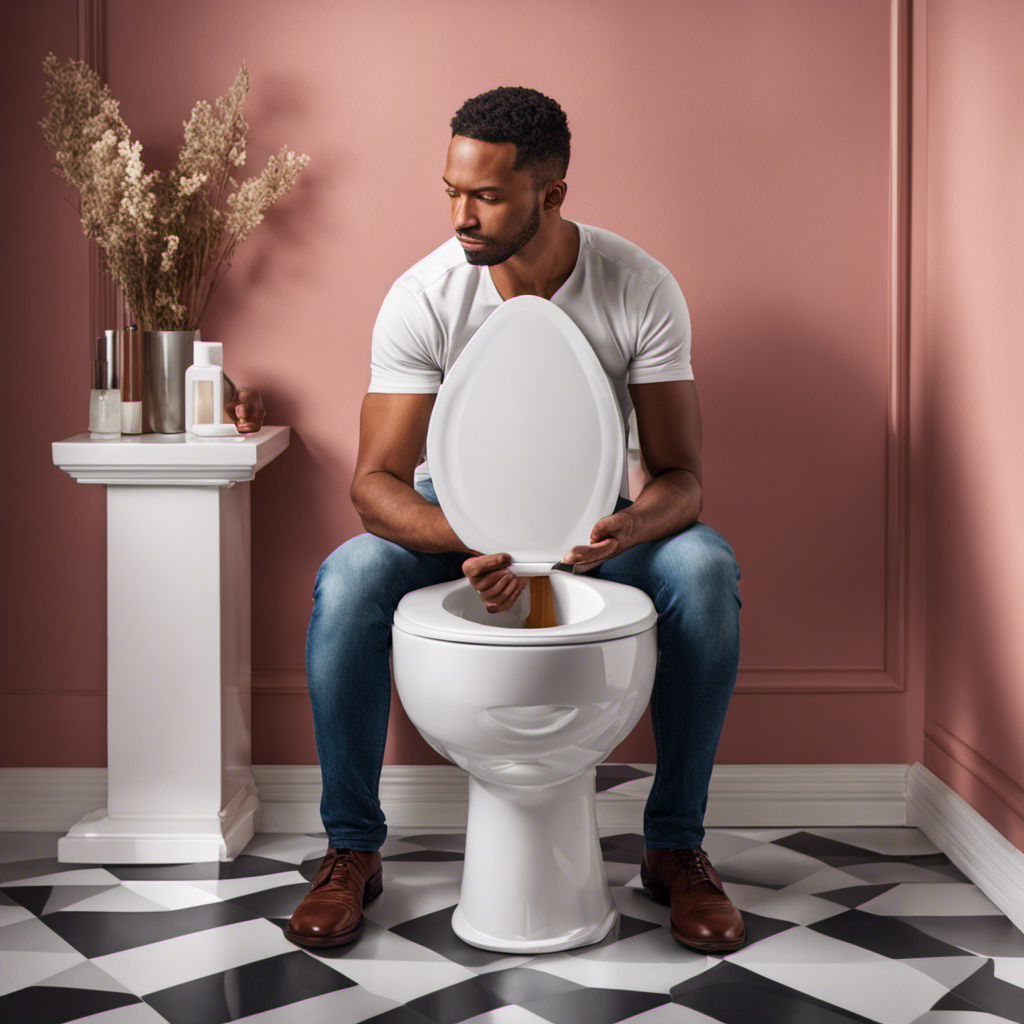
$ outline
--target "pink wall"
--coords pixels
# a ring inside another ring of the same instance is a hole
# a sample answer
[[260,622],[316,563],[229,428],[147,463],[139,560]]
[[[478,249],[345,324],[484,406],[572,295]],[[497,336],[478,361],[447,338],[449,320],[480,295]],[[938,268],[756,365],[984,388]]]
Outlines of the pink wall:
[[[262,388],[273,421],[293,426],[292,447],[253,484],[254,759],[262,764],[316,761],[302,663],[313,578],[321,559],[362,527],[348,500],[373,319],[391,280],[451,233],[440,180],[450,117],[464,98],[499,84],[528,84],[554,95],[567,110],[575,139],[565,215],[625,234],[672,268],[688,299],[694,325],[694,365],[705,425],[705,521],[727,536],[743,571],[741,677],[718,757],[730,763],[906,762],[918,678],[905,672],[895,640],[893,497],[888,476],[893,440],[890,410],[892,347],[888,321],[889,1],[839,0],[666,0],[635,5],[589,0],[523,0],[496,35],[478,4],[299,0],[291,4],[188,0],[162,5],[106,0],[109,79],[152,164],[171,160],[193,101],[223,93],[244,58],[250,64],[250,170],[284,142],[313,158],[299,185],[246,243],[202,327],[205,337],[224,341],[231,376]],[[39,61],[47,49],[75,53],[75,3],[29,6],[6,35],[19,43],[9,74],[30,97],[16,110],[18,186],[1,199],[35,257],[12,270],[15,355],[25,380],[51,382],[55,399],[40,418],[37,394],[11,394],[4,415],[35,418],[16,459],[18,489],[7,509],[19,595],[0,700],[8,762],[21,765],[98,765],[104,762],[102,489],[76,485],[50,464],[49,443],[85,427],[85,249],[33,125],[41,117]],[[437,762],[395,704],[387,758],[392,762]],[[645,719],[612,758],[653,761],[650,725]],[[42,325],[46,343],[26,347]]]
[[930,0],[927,10],[927,229],[926,268],[928,536],[927,677],[924,764],[961,794],[1016,845],[1024,850],[1024,444],[1024,415],[1020,395],[1024,371],[1024,310],[1021,300],[1024,289],[1024,105],[1024,6],[1017,0],[977,0],[968,5],[951,0]]

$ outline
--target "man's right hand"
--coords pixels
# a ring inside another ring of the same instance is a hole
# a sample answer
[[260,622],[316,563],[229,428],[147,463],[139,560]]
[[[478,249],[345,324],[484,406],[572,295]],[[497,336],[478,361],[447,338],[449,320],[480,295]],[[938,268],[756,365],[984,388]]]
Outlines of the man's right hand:
[[511,556],[507,553],[481,555],[477,554],[465,561],[462,566],[464,575],[468,578],[489,612],[494,613],[509,610],[528,584],[528,579],[519,578],[506,568],[511,562]]

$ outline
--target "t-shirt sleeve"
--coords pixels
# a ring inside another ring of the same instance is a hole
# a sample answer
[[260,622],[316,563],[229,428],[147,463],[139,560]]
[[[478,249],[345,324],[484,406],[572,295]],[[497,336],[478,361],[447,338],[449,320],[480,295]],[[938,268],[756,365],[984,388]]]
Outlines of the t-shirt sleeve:
[[442,379],[441,351],[442,346],[439,326],[432,319],[420,299],[401,282],[396,282],[384,299],[372,333],[370,392],[399,393],[437,393]]
[[654,288],[639,321],[636,351],[629,365],[628,384],[673,380],[693,380],[690,358],[691,330],[688,309],[682,292],[671,273],[667,273]]

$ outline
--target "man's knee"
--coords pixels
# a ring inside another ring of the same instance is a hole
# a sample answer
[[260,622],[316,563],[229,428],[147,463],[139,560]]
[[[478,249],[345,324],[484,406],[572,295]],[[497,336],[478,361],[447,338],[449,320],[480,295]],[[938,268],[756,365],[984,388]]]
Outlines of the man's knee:
[[313,596],[316,603],[336,607],[351,602],[363,605],[370,596],[379,593],[381,587],[393,573],[403,571],[403,564],[413,557],[410,552],[391,542],[370,533],[365,533],[352,538],[333,551],[321,565],[317,573]]
[[658,572],[664,583],[692,596],[700,595],[711,601],[733,595],[738,602],[738,584],[740,573],[733,551],[723,537],[710,527],[698,522],[675,536],[663,549],[656,560]]

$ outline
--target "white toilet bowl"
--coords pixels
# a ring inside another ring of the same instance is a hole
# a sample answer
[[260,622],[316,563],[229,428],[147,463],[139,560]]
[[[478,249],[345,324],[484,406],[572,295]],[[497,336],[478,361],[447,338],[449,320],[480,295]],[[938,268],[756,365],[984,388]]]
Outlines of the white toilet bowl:
[[560,626],[537,629],[523,627],[529,609],[525,594],[509,612],[489,614],[467,579],[422,589],[405,596],[397,608],[392,634],[394,675],[400,699],[411,721],[436,751],[469,772],[469,813],[461,899],[451,922],[458,937],[481,948],[519,952],[548,952],[600,941],[618,920],[606,879],[597,828],[594,769],[633,728],[649,701],[657,662],[656,612],[648,596],[635,588],[584,576],[556,574],[550,579]]
[[606,880],[597,827],[594,769],[635,726],[650,698],[657,661],[657,614],[649,597],[637,588],[552,569],[566,551],[588,541],[593,523],[613,512],[625,481],[623,411],[588,341],[566,314],[548,300],[525,295],[503,302],[472,337],[441,386],[428,429],[427,455],[439,503],[455,533],[472,551],[511,553],[511,571],[520,576],[549,575],[558,626],[526,627],[530,601],[525,591],[509,611],[490,614],[467,578],[405,594],[397,607],[392,630],[393,669],[398,693],[409,718],[434,749],[469,772],[469,806],[462,892],[452,923],[456,934],[476,947],[520,953],[553,951],[597,942],[614,926],[618,915]]

